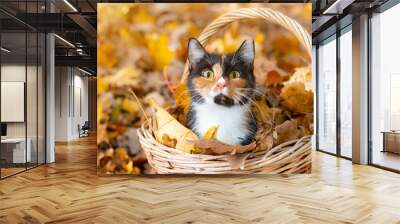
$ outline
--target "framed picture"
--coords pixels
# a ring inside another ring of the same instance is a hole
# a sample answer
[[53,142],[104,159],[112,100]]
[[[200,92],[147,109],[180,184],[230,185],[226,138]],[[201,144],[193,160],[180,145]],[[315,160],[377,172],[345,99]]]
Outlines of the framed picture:
[[311,63],[311,4],[223,3],[170,4],[156,3],[105,4],[98,4],[98,152],[97,165],[99,174],[250,174],[309,173],[311,169],[311,137],[313,133],[313,97]]

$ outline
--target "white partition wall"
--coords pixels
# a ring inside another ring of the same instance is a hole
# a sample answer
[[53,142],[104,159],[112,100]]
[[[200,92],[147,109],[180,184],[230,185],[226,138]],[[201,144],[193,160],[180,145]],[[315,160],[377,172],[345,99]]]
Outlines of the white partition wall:
[[56,76],[55,77],[55,127],[55,141],[69,141],[79,138],[78,125],[82,126],[89,119],[88,112],[89,99],[88,84],[88,77],[78,69],[73,67],[62,67],[60,66],[55,69]]

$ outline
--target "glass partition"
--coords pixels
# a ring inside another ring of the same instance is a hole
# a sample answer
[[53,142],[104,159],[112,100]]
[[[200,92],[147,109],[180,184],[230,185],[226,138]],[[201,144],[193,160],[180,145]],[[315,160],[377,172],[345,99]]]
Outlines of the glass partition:
[[26,112],[25,108],[26,90],[26,80],[27,70],[26,61],[27,57],[26,46],[26,32],[2,32],[1,37],[2,54],[1,61],[1,107],[0,105],[1,115],[2,134],[1,141],[1,157],[2,161],[1,172],[3,178],[25,170],[26,168],[26,162],[31,162],[31,150],[27,150],[26,133]]
[[[0,156],[0,179],[4,178],[37,166],[38,165],[45,163],[45,57],[46,59],[45,46],[45,34],[13,17],[13,13],[7,14],[0,11],[0,45],[1,49],[0,66],[0,94],[0,113],[1,133]],[[23,16],[25,12],[32,13],[38,13],[42,8],[38,4],[43,5],[44,1],[20,1],[16,4],[8,1],[9,2],[0,2],[0,7],[6,6],[9,9],[16,9],[15,13]]]

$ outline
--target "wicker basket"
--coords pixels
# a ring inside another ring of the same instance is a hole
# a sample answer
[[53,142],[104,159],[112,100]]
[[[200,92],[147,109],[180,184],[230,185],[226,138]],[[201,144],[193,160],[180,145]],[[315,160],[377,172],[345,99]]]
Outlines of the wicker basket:
[[[275,147],[267,151],[262,151],[231,155],[215,155],[193,154],[186,153],[176,149],[168,147],[158,142],[155,138],[151,130],[153,123],[151,119],[144,123],[138,131],[139,140],[150,164],[156,173],[163,174],[241,174],[264,173],[274,174],[281,173],[307,173],[311,171],[311,141],[310,136],[306,136],[300,139],[289,141]],[[198,39],[203,45],[220,29],[233,22],[243,19],[262,19],[280,25],[290,31],[298,38],[311,59],[311,38],[308,32],[299,24],[294,20],[281,13],[268,8],[242,8],[224,14],[207,26],[203,31]],[[188,75],[188,63],[186,63],[185,69],[181,81],[184,82]]]

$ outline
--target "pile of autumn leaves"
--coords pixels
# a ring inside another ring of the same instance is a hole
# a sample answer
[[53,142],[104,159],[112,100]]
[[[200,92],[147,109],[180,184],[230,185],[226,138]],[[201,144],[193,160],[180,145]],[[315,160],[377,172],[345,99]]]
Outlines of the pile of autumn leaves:
[[255,139],[251,144],[243,146],[241,145],[228,145],[217,140],[218,125],[210,127],[204,136],[198,136],[192,131],[186,127],[186,115],[189,109],[190,103],[190,97],[185,83],[178,84],[173,91],[176,103],[175,106],[169,108],[169,111],[156,104],[153,100],[149,103],[155,107],[155,113],[149,127],[155,135],[157,141],[165,145],[182,151],[186,153],[193,153],[215,155],[229,154],[232,155],[249,152],[267,151],[278,145],[288,141],[299,139],[304,136],[312,135],[313,131],[313,95],[312,91],[306,90],[303,82],[296,80],[296,78],[308,76],[307,69],[300,69],[293,75],[293,79],[286,80],[281,76],[270,74],[267,80],[268,85],[257,88],[257,93],[253,100],[251,112],[257,121],[258,129]]
[[[255,73],[258,89],[252,111],[258,122],[257,142],[246,147],[226,147],[214,139],[219,127],[211,127],[205,137],[190,134],[194,140],[189,142],[182,140],[182,136],[170,132],[162,123],[174,119],[186,135],[189,130],[185,128],[187,108],[189,103],[186,86],[180,83],[186,59],[187,40],[191,37],[198,37],[202,29],[222,13],[240,7],[246,7],[240,4],[226,4],[210,6],[206,4],[179,4],[172,7],[162,4],[100,4],[98,11],[98,167],[99,173],[148,173],[152,172],[138,140],[137,129],[149,118],[157,119],[158,128],[154,131],[156,139],[161,143],[170,147],[178,148],[187,153],[223,154],[228,153],[232,154],[251,151],[267,150],[283,142],[311,134],[313,130],[313,96],[311,88],[311,75],[308,56],[295,37],[278,26],[252,21],[244,21],[240,23],[234,23],[211,39],[207,46],[207,50],[220,53],[233,52],[249,34],[254,38],[256,47]],[[288,6],[277,9],[301,22],[310,22],[308,8]],[[249,7],[263,7],[252,3]]]

